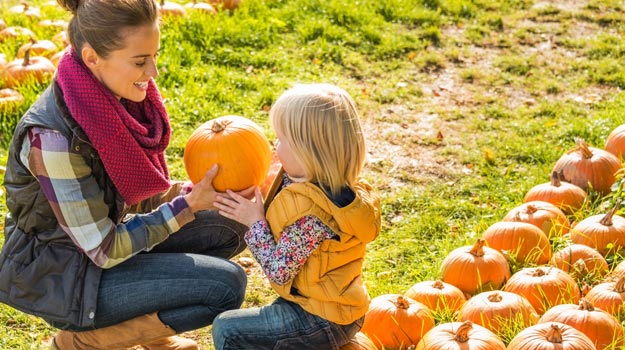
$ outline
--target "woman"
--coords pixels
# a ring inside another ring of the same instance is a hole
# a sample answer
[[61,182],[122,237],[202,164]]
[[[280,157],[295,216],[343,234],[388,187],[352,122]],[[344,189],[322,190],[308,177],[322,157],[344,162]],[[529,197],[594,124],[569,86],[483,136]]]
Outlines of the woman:
[[[108,349],[125,348],[140,344],[149,349],[197,349],[197,343],[174,335],[206,326],[222,311],[238,308],[242,304],[246,283],[245,273],[239,266],[227,260],[244,249],[243,235],[245,226],[219,216],[212,205],[216,195],[211,183],[218,170],[215,166],[193,187],[170,181],[164,155],[170,136],[169,119],[154,81],[157,76],[156,60],[160,38],[157,4],[152,0],[57,0],[74,15],[68,26],[71,47],[61,60],[53,82],[22,118],[15,130],[9,153],[5,182],[9,212],[6,219],[4,247],[0,255],[0,300],[24,312],[39,316],[60,330],[51,345],[53,349]],[[250,190],[240,193],[249,198]]]

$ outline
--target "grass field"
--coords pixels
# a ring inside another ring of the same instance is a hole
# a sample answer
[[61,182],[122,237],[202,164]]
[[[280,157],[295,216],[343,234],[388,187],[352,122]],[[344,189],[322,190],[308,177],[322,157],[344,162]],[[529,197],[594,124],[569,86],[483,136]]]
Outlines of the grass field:
[[[378,189],[382,199],[383,226],[379,238],[369,246],[363,275],[372,297],[388,293],[403,293],[416,282],[438,278],[441,261],[455,248],[473,243],[487,228],[523,202],[524,194],[533,186],[548,181],[552,167],[561,155],[575,147],[574,138],[581,137],[594,147],[603,148],[609,132],[625,121],[625,44],[625,7],[620,0],[555,0],[551,1],[507,0],[244,0],[236,11],[219,11],[215,16],[189,11],[185,17],[163,18],[158,84],[164,96],[173,126],[172,140],[167,155],[173,178],[185,178],[182,156],[187,138],[204,121],[230,113],[251,118],[265,128],[268,137],[273,138],[267,120],[269,107],[279,94],[296,82],[330,82],[347,89],[358,103],[368,143],[369,162],[363,175]],[[0,349],[39,349],[55,330],[41,321],[0,304]],[[7,12],[17,1],[0,1],[0,12],[6,25],[30,27],[38,39],[53,39],[62,29],[38,24],[41,19],[69,19],[60,8],[38,0],[31,3],[42,10],[39,20]],[[20,105],[0,109],[0,164],[6,163],[7,143],[17,120],[50,80],[18,87],[25,100]],[[256,265],[250,267],[248,294],[244,306],[265,305],[275,297]],[[568,218],[573,222],[605,211],[622,194],[618,191],[603,197],[591,191],[588,204]],[[11,62],[26,38],[0,40],[0,55]],[[211,350],[210,327],[187,334]],[[607,257],[612,267],[621,260],[618,254]],[[438,315],[438,323],[451,319],[452,315]],[[4,198],[0,198],[0,214],[5,215]],[[567,242],[554,240],[553,250]],[[515,334],[509,332],[503,340],[507,343]]]

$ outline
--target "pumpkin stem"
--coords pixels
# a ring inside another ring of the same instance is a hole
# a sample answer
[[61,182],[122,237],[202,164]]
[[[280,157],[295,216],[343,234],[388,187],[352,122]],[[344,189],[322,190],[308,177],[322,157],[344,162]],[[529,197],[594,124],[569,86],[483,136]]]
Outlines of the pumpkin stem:
[[31,48],[30,47],[25,51],[24,58],[24,59],[21,66],[26,67],[30,65],[30,54]]
[[551,328],[547,334],[546,336],[546,340],[552,343],[562,343],[562,333],[560,327],[556,324],[551,324]]
[[614,288],[615,292],[620,293],[618,294],[625,292],[625,274],[621,274],[621,275],[617,280]]
[[575,137],[575,142],[583,158],[586,159],[592,158],[593,154],[589,147],[589,146],[585,140],[579,137]]
[[532,276],[535,277],[540,277],[545,275],[546,273],[543,269],[539,268],[537,268],[532,272]]
[[591,302],[589,301],[585,298],[580,298],[578,305],[579,305],[579,310],[589,311],[593,311],[595,310]]
[[469,252],[470,253],[475,256],[477,257],[481,257],[485,255],[484,250],[485,240],[481,238],[479,238]]
[[432,287],[437,289],[442,290],[444,289],[444,285],[441,280],[436,280],[432,285]]
[[611,226],[613,223],[612,219],[614,214],[619,208],[620,207],[621,199],[618,199],[616,203],[612,209],[599,221],[599,223],[605,226]]
[[461,324],[456,332],[454,339],[456,341],[460,343],[464,343],[468,342],[469,338],[469,331],[473,328],[472,326],[472,322],[470,321],[466,321]]
[[211,131],[214,133],[218,133],[224,130],[225,129],[225,125],[222,122],[218,121],[214,121],[211,126]]
[[496,292],[490,294],[487,298],[490,302],[497,303],[502,301],[503,299],[502,295],[500,293]]
[[538,211],[538,209],[535,205],[531,204],[528,204],[526,207],[526,211],[524,211],[528,214],[532,214]]
[[550,176],[550,181],[552,186],[556,187],[560,187],[561,186],[560,173],[559,175],[558,171],[553,171]]
[[408,309],[410,306],[410,304],[408,300],[404,297],[400,295],[400,297],[399,295],[394,303],[395,305],[398,309]]

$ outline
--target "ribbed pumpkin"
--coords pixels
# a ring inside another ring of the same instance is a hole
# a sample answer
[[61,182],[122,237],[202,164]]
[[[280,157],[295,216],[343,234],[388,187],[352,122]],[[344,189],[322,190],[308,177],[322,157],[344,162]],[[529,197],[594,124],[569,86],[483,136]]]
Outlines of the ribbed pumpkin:
[[529,223],[518,221],[502,221],[494,223],[483,232],[482,237],[490,248],[496,249],[502,252],[507,251],[511,258],[522,264],[546,264],[550,260],[552,253],[549,240],[545,233],[535,225]]
[[457,311],[466,301],[466,298],[463,292],[458,288],[441,280],[437,280],[433,281],[424,281],[418,282],[411,286],[404,294],[404,295],[422,303],[432,310],[440,312],[440,311],[447,310],[453,312]]
[[558,322],[547,322],[537,324],[524,329],[513,338],[508,345],[507,350],[596,350],[596,348],[591,340],[582,332],[568,325]]
[[559,237],[568,233],[570,228],[568,219],[562,210],[555,205],[545,201],[530,201],[522,204],[510,210],[501,221],[506,221],[523,222],[535,225],[543,231],[548,238]]
[[271,151],[269,142],[262,130],[255,122],[243,117],[230,115],[216,118],[203,124],[192,133],[186,144],[184,152],[184,163],[188,176],[193,183],[198,183],[215,163],[219,165],[219,171],[213,181],[214,190],[222,192],[228,189],[239,191],[254,185],[259,186],[265,181],[271,161]]
[[622,161],[625,155],[625,124],[621,124],[611,131],[606,140],[605,145],[605,150],[613,154]]
[[372,299],[361,330],[378,348],[391,349],[405,349],[411,345],[415,345],[420,341],[424,334],[434,327],[435,323],[430,310],[425,305],[410,298],[397,294],[383,294]]
[[587,199],[587,194],[583,189],[578,186],[568,182],[562,181],[558,172],[552,171],[550,178],[550,182],[540,184],[533,187],[527,192],[524,198],[524,202],[541,201],[552,203],[560,209],[566,214],[572,214],[581,208]]
[[621,275],[616,281],[608,281],[600,283],[592,287],[585,296],[585,298],[598,308],[604,310],[612,315],[619,317],[623,315],[625,311],[625,275]]
[[17,91],[13,89],[7,88],[3,88],[5,89],[0,89],[0,112],[14,111],[18,107],[21,105],[24,99],[22,95]]
[[506,258],[500,251],[485,246],[486,240],[479,238],[473,246],[463,246],[455,249],[448,254],[442,262],[440,270],[441,280],[455,286],[461,290],[467,295],[471,295],[488,290],[499,289],[506,281],[510,276],[510,268]]
[[470,321],[464,322],[452,322],[439,324],[427,333],[426,333],[414,350],[456,350],[460,349],[465,350],[505,350],[506,348],[502,340],[495,334],[489,330],[476,324],[474,324]]
[[505,284],[503,290],[521,295],[527,299],[540,316],[548,309],[555,305],[570,303],[577,303],[580,298],[580,290],[576,281],[568,274],[562,270],[554,267],[528,267],[515,272]]
[[457,317],[457,321],[470,321],[482,326],[499,335],[503,330],[518,326],[526,327],[537,323],[539,317],[534,308],[526,298],[515,293],[498,290],[479,293],[468,300],[459,311]]
[[52,77],[56,69],[53,63],[47,58],[40,56],[30,56],[30,50],[27,50],[23,59],[17,59],[6,64],[0,72],[0,79],[4,81],[6,88],[13,88],[24,83],[33,82],[40,83]]
[[581,298],[578,304],[567,304],[557,305],[546,311],[544,315],[540,318],[539,323],[550,322],[560,322],[568,325],[584,333],[595,345],[597,349],[619,349],[625,345],[623,328],[615,317],[605,311],[599,309],[595,309],[592,304],[587,299]]
[[615,173],[620,169],[621,164],[618,158],[611,153],[602,149],[591,147],[582,139],[576,137],[575,142],[577,147],[565,153],[559,158],[554,166],[553,170],[562,174],[565,181],[572,183],[587,191],[591,188],[602,195],[606,195],[610,193],[612,184],[615,182]]
[[576,279],[579,280],[590,273],[595,277],[602,277],[608,272],[609,268],[607,261],[597,250],[586,245],[574,243],[560,249],[554,253],[550,261],[550,264],[570,274]]
[[571,239],[574,243],[586,245],[595,249],[604,256],[608,254],[619,250],[625,247],[625,217],[614,214],[620,206],[620,199],[608,213],[604,214],[593,215],[582,220],[573,226],[570,231],[570,235]]
[[339,348],[339,350],[379,350],[375,345],[372,340],[367,337],[364,333],[358,332],[355,336],[351,338],[349,343]]

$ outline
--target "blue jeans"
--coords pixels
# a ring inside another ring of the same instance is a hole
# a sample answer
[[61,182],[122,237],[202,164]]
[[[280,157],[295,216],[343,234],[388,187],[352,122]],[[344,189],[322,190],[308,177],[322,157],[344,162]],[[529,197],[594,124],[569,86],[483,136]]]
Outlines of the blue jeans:
[[348,343],[353,336],[361,329],[364,319],[363,317],[348,325],[339,325],[309,313],[296,304],[279,297],[274,303],[258,308],[252,308],[226,311],[218,316],[214,321],[212,331],[213,339],[216,350],[239,350],[243,349],[266,350],[303,350],[307,349],[316,350],[334,350]]
[[104,270],[100,282],[96,316],[95,321],[96,328],[104,327],[146,314],[157,312],[161,321],[179,333],[200,328],[211,324],[214,318],[223,311],[239,308],[243,302],[247,280],[246,274],[240,266],[226,259],[241,252],[246,247],[243,237],[247,227],[221,216],[215,211],[196,212],[196,219],[183,227],[149,252],[141,253],[110,269]]

